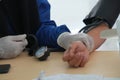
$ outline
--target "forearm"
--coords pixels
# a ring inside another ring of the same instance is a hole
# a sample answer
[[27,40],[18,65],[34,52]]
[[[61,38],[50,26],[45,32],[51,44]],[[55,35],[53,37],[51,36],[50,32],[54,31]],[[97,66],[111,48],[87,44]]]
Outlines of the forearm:
[[54,21],[47,21],[49,22],[44,22],[40,27],[36,34],[36,36],[38,40],[39,46],[46,46],[54,48],[59,47],[60,47],[57,43],[57,39],[60,34],[64,32],[70,32],[66,25],[57,26]]
[[108,25],[107,25],[104,23],[100,24],[100,25],[86,33],[89,35],[93,38],[94,42],[94,47],[93,51],[97,49],[99,47],[104,43],[105,39],[100,38],[100,35],[101,31],[108,29],[109,29]]

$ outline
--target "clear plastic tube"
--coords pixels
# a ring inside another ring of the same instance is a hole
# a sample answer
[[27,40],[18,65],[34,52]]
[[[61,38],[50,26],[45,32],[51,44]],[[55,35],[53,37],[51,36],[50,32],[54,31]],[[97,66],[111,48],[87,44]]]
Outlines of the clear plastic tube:
[[120,22],[119,18],[116,22],[116,26],[118,37],[119,49],[119,55],[120,53]]

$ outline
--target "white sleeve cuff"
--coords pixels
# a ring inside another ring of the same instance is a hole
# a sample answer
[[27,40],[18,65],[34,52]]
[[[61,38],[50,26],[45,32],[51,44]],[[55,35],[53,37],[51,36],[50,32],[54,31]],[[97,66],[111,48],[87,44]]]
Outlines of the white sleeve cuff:
[[89,51],[90,53],[93,49],[94,47],[94,42],[92,38],[93,37],[91,37],[88,35],[84,33],[82,33],[72,34],[68,32],[66,32],[62,33],[58,38],[57,41],[58,45],[64,48],[65,49],[67,49],[72,42],[75,41],[81,41],[85,44]]

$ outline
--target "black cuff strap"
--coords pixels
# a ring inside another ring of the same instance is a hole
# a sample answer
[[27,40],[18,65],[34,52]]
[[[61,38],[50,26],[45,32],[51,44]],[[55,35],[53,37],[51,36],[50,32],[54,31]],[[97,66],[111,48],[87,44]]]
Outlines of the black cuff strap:
[[95,28],[101,24],[104,23],[109,26],[106,21],[102,20],[97,21],[99,20],[97,20],[95,21],[90,24],[88,24],[79,31],[80,32],[84,31],[82,32],[85,33],[86,33]]
[[26,38],[28,42],[28,45],[25,47],[29,49],[28,50],[30,56],[34,56],[35,53],[39,47],[37,39],[35,36],[36,35],[30,34],[28,34]]

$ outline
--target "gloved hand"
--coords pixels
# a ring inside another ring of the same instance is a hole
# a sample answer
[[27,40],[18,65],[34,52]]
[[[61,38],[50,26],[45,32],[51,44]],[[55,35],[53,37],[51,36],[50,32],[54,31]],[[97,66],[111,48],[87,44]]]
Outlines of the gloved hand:
[[28,43],[26,39],[26,34],[22,34],[24,35],[9,36],[7,36],[0,38],[0,58],[13,58],[19,55],[25,48]]

